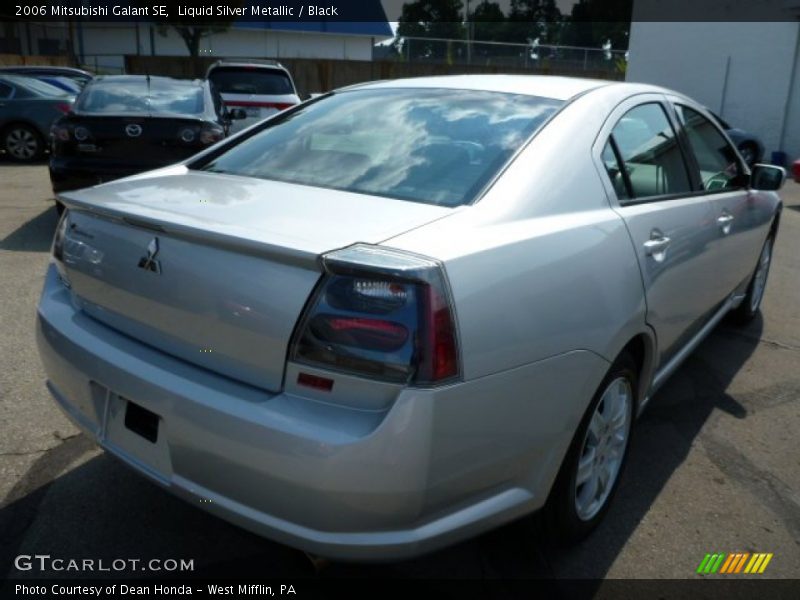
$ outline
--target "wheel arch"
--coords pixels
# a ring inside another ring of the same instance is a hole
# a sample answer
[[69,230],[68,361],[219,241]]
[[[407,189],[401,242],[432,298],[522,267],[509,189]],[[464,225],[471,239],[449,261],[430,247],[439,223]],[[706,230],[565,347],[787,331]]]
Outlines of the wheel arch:
[[3,124],[0,128],[0,147],[7,152],[6,145],[6,137],[16,126],[23,126],[31,130],[34,135],[37,139],[40,147],[36,153],[30,158],[19,159],[13,156],[10,158],[16,161],[20,160],[26,162],[29,160],[37,160],[45,157],[50,145],[49,135],[42,132],[40,126],[32,120],[23,118],[16,118]]
[[15,118],[5,122],[0,125],[0,134],[5,135],[5,133],[16,125],[24,125],[34,130],[41,138],[44,143],[47,144],[48,135],[42,131],[39,125],[33,120],[22,118]]
[[639,415],[646,401],[657,366],[657,346],[655,334],[651,328],[647,327],[628,339],[615,355],[614,361],[624,353],[630,354],[636,363],[638,379],[638,388],[636,396],[636,414]]

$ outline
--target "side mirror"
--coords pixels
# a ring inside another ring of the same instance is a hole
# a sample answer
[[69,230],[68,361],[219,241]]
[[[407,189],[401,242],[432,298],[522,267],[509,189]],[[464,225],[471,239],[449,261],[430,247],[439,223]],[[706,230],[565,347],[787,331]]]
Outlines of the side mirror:
[[242,120],[247,118],[247,114],[244,108],[235,107],[228,110],[228,117],[232,120]]
[[772,165],[762,164],[757,164],[752,167],[750,184],[753,189],[763,191],[778,191],[783,185],[786,178],[786,172],[784,168]]

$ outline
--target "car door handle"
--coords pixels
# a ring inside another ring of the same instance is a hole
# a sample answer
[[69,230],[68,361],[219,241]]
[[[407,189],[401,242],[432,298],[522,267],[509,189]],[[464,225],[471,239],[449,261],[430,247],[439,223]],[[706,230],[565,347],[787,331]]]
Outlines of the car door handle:
[[717,218],[717,222],[721,229],[724,235],[730,234],[732,223],[734,221],[734,217],[731,215],[726,213]]
[[652,230],[650,239],[643,243],[646,255],[651,257],[658,262],[663,261],[666,255],[666,251],[671,241],[670,238],[664,235],[659,230]]

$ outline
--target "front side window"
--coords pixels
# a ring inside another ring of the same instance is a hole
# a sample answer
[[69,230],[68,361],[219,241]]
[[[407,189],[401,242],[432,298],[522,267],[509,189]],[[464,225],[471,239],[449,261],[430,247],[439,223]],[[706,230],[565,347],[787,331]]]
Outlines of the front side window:
[[[657,103],[649,103],[635,107],[624,115],[613,129],[609,144],[615,144],[622,162],[621,169],[622,177],[627,179],[627,185],[622,189],[628,189],[633,199],[647,199],[687,193],[691,192],[691,186],[683,156],[672,127],[662,106]],[[612,178],[615,189],[620,189],[620,182]],[[604,159],[609,155],[607,150]]]
[[675,105],[676,111],[686,134],[689,145],[697,161],[704,190],[709,191],[715,191],[740,188],[743,184],[742,170],[733,147],[718,130],[713,123],[698,112],[690,108],[680,105]]
[[525,95],[465,90],[425,89],[377,89],[340,92],[275,118],[263,129],[197,168],[205,170],[455,207],[470,202],[536,130],[562,105],[561,101]]

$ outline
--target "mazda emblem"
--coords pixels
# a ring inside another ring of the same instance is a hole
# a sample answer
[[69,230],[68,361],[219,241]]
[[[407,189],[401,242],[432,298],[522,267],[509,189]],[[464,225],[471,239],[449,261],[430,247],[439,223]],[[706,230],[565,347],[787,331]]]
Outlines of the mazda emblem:
[[138,137],[142,132],[142,128],[140,125],[133,123],[126,125],[125,130],[126,134],[130,137]]

